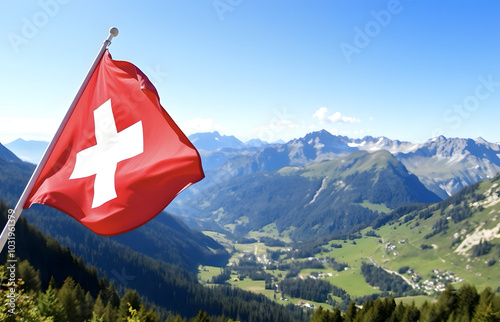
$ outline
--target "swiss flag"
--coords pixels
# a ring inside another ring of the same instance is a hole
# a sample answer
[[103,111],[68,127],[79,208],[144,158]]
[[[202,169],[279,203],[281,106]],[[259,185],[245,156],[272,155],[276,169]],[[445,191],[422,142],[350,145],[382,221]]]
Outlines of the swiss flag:
[[147,222],[157,215],[186,187],[204,178],[199,153],[177,126],[160,104],[158,93],[147,77],[135,66],[128,62],[112,60],[110,54],[106,50],[85,88],[82,95],[64,127],[36,181],[23,208],[28,208],[35,203],[48,205],[70,215],[95,232],[102,235],[115,235],[129,231]]

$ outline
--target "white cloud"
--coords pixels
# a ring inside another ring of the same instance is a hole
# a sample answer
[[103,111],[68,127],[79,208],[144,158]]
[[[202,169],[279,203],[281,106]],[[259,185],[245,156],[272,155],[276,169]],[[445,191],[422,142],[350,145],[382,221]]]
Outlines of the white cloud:
[[327,113],[328,115],[328,109],[325,107],[321,107],[313,114],[313,118],[317,119],[321,122],[324,120],[328,119]]
[[332,114],[329,114],[328,109],[327,107],[321,107],[313,114],[313,118],[318,120],[321,123],[359,123],[360,119],[354,117],[346,116],[343,115],[339,112],[338,111]]

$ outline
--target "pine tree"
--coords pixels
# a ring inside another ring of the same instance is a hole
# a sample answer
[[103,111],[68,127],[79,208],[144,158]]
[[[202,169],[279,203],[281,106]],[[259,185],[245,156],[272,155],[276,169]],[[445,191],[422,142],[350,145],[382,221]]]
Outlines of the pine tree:
[[104,322],[103,316],[99,317],[97,315],[94,311],[92,317],[93,318],[89,321],[92,322]]
[[68,321],[79,321],[78,312],[78,308],[80,303],[77,300],[75,292],[75,282],[71,277],[67,277],[64,282],[63,286],[61,288],[58,292],[58,298],[64,309],[65,314]]
[[118,314],[119,318],[123,319],[131,316],[131,312],[129,309],[130,307],[137,312],[140,308],[140,304],[141,304],[140,298],[138,294],[135,290],[128,290],[121,299],[118,311]]
[[491,302],[485,309],[486,310],[478,310],[474,316],[474,317],[471,322],[498,322],[500,319],[500,312],[495,312],[495,311]]
[[[187,322],[187,320],[185,317],[184,319],[179,315],[175,315],[177,316],[172,316],[166,317],[168,318],[164,321],[167,322]],[[228,322],[232,322],[231,318]]]
[[355,321],[363,321],[364,318],[370,314],[374,305],[374,300],[371,299],[371,300],[364,302],[361,309],[358,311],[354,320]]
[[106,307],[103,302],[101,296],[101,294],[99,294],[94,304],[93,311],[93,315],[97,316],[99,318],[103,317],[106,311]]
[[103,304],[105,306],[110,302],[111,302],[111,306],[117,308],[120,304],[120,298],[118,295],[113,283],[109,284],[105,284],[107,281],[103,278],[99,283],[100,287],[101,287],[99,292],[98,297],[100,297]]
[[446,321],[454,310],[456,310],[458,301],[456,292],[452,284],[448,284],[446,288],[440,295],[437,302],[434,306],[434,311],[439,321]]
[[[402,321],[409,322],[415,322],[419,321],[421,315],[421,311],[416,307],[414,301],[411,306],[408,306],[404,315]],[[426,301],[424,304],[427,303]]]
[[91,296],[90,292],[87,291],[83,300],[80,305],[80,314],[84,321],[86,321],[92,318],[92,314],[95,301],[93,297]]
[[50,285],[44,293],[39,294],[37,301],[37,306],[39,310],[41,316],[48,317],[53,317],[54,322],[62,322],[67,320],[64,309],[57,296],[57,291]]
[[427,301],[425,301],[420,308],[420,315],[423,317],[427,317],[429,314],[433,306],[432,304],[431,304]]
[[112,307],[117,308],[119,307],[120,303],[120,298],[117,292],[113,283],[112,283],[108,285],[107,292],[106,292],[108,296],[106,303],[107,304],[108,302],[111,303]]
[[55,289],[59,288],[57,286],[56,280],[55,282],[54,276],[51,276],[50,280],[49,281],[49,287],[50,287],[55,290]]
[[385,320],[388,320],[392,315],[396,307],[397,306],[395,301],[394,298],[385,298],[383,302]]
[[399,322],[404,321],[404,316],[407,310],[407,308],[405,304],[404,305],[402,301],[400,302],[399,302],[393,311],[389,321],[392,322]]
[[458,304],[457,305],[457,316],[465,318],[462,320],[470,320],[474,314],[474,312],[479,301],[479,296],[475,287],[471,285],[465,284],[458,290],[457,295]]
[[500,312],[495,312],[493,305],[493,301],[495,294],[492,292],[490,287],[487,287],[481,292],[476,310],[472,320],[473,322],[492,321],[498,321],[500,318]]
[[78,316],[77,320],[79,321],[83,321],[87,320],[91,318],[90,314],[84,316],[84,311],[87,311],[85,300],[85,293],[79,284],[76,284],[76,285],[73,292],[74,292],[77,303],[79,303],[78,307],[76,308],[77,316]]
[[40,289],[41,283],[39,275],[39,271],[35,270],[33,266],[26,260],[22,260],[17,267],[18,271],[19,277],[24,281],[25,289],[29,291],[37,291]]
[[325,320],[324,315],[325,317],[326,311],[321,305],[318,309],[316,309],[312,318],[310,321],[311,322],[320,322]]
[[333,322],[342,322],[345,320],[342,317],[340,309],[337,307],[336,306],[334,310],[330,315],[330,321]]
[[126,318],[126,321],[129,322],[141,322],[141,320],[136,309],[134,309],[130,303],[127,303],[128,309],[128,314]]
[[197,315],[194,319],[193,322],[209,322],[211,321],[206,312],[204,312],[201,310],[200,309]]
[[377,298],[374,302],[373,306],[368,313],[366,314],[370,316],[369,322],[370,321],[376,322],[380,322],[387,321],[390,317],[390,313],[388,316],[387,314],[385,304],[386,298],[383,302],[380,298]]
[[144,305],[142,304],[141,303],[141,308],[138,313],[139,313],[139,318],[141,322],[160,322],[160,320],[156,312],[153,308],[151,308],[148,310],[146,310]]
[[117,309],[112,306],[110,302],[106,305],[105,312],[103,316],[103,322],[115,322],[117,319]]
[[357,307],[354,301],[351,301],[347,308],[344,316],[344,320],[347,322],[353,322],[356,316],[357,312]]

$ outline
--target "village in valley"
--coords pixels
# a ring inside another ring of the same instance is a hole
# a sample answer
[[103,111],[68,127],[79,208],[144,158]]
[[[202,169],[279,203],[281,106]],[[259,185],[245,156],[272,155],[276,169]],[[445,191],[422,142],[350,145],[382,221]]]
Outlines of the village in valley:
[[[332,241],[310,252],[304,252],[287,245],[281,246],[268,246],[257,237],[252,243],[233,243],[229,241],[221,234],[213,232],[212,237],[218,238],[219,242],[225,242],[228,248],[232,249],[233,255],[227,266],[225,283],[265,295],[269,298],[282,303],[290,303],[303,307],[312,307],[336,305],[342,301],[342,297],[329,295],[327,302],[318,302],[291,296],[283,291],[283,281],[290,278],[314,285],[322,280],[335,285],[347,294],[377,293],[382,291],[377,285],[370,285],[365,281],[360,269],[363,263],[373,265],[386,271],[387,275],[400,276],[402,284],[409,284],[416,294],[433,297],[444,291],[447,285],[462,282],[463,279],[447,269],[436,268],[425,271],[418,271],[408,265],[395,270],[388,269],[384,264],[401,256],[401,247],[408,247],[410,242],[406,239],[401,239],[394,242],[384,241],[375,236],[371,238]],[[220,268],[214,270],[204,266],[200,271],[199,277],[201,282],[210,284],[216,280],[213,276],[221,272]],[[275,236],[273,229],[269,228],[265,231],[267,236]],[[249,269],[260,273],[256,274],[250,273]],[[383,267],[378,263],[384,263]]]

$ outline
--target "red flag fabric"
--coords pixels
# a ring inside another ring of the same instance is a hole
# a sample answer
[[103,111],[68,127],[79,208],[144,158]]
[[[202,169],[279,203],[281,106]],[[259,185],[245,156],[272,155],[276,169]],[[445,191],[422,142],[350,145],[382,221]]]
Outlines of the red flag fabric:
[[95,232],[102,235],[116,235],[135,229],[158,215],[183,189],[204,178],[199,153],[170,117],[160,104],[158,93],[147,77],[135,66],[128,62],[112,60],[110,54],[106,50],[76,106],[64,127],[24,206],[28,208],[35,203],[48,205],[70,215]]

